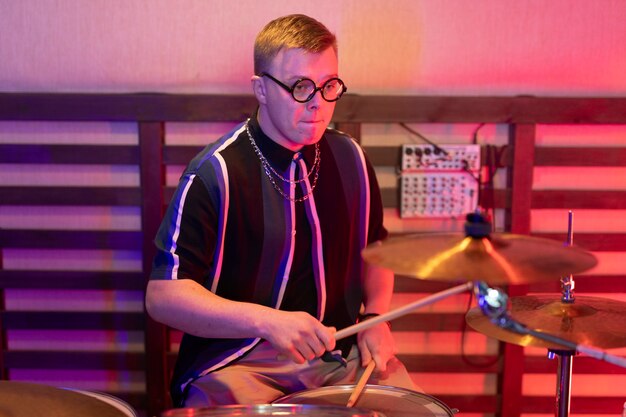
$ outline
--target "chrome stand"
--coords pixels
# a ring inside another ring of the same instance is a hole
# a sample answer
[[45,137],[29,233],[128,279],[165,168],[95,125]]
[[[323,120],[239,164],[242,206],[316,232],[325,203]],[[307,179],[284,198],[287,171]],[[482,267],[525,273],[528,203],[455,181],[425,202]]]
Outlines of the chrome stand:
[[[553,359],[558,356],[556,391],[556,404],[555,415],[558,417],[569,417],[571,400],[571,385],[573,358],[576,353],[576,350],[565,350],[549,349],[548,358]],[[573,276],[561,277],[561,302],[565,304],[570,304],[575,302],[574,292],[575,284]],[[568,213],[568,221],[567,246],[573,246],[573,214],[571,210]]]
[[565,417],[569,416],[570,411],[571,391],[571,381],[573,358],[576,352],[571,350],[558,350],[550,349],[548,355],[551,360],[554,356],[558,356],[557,378],[556,397],[556,404],[555,415],[558,417]]

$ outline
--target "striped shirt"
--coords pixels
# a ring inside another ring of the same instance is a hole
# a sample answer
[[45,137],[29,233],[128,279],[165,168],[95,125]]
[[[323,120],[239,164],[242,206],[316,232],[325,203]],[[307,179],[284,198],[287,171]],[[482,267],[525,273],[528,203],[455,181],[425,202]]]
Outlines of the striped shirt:
[[[183,174],[155,239],[157,250],[150,279],[193,279],[219,296],[233,300],[251,302],[286,310],[307,311],[327,325],[341,329],[355,323],[362,300],[361,280],[362,270],[361,250],[368,244],[386,237],[379,189],[373,169],[359,145],[350,136],[328,128],[320,141],[320,166],[317,186],[309,198],[299,202],[290,201],[277,191],[265,172],[247,134],[243,123],[217,141],[204,148],[190,163]],[[225,366],[249,352],[260,339],[207,339],[184,334],[172,383],[172,395],[176,405],[187,382]],[[316,173],[309,174],[315,159],[315,145],[307,146],[297,153],[280,146],[265,135],[253,116],[249,122],[250,130],[262,154],[281,176],[292,180],[304,179],[294,186],[274,176],[274,182],[285,194],[297,198],[310,193]],[[337,344],[347,354],[354,337]]]

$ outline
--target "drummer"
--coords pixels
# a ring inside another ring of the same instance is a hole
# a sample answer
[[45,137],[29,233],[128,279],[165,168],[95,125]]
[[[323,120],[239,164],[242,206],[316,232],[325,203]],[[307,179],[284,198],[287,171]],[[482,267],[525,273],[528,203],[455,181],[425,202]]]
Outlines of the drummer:
[[322,23],[303,15],[289,15],[273,20],[258,34],[254,47],[254,73],[250,82],[259,107],[250,118],[199,153],[190,163],[181,178],[155,240],[157,251],[146,293],[147,310],[154,319],[184,332],[170,389],[175,405],[189,407],[269,403],[286,394],[328,385],[353,384],[370,360],[377,365],[369,382],[413,389],[414,385],[398,358],[389,325],[383,322],[346,339],[334,340],[335,331],[388,311],[393,288],[393,272],[363,265],[360,250],[386,237],[380,193],[375,174],[362,149],[347,134],[328,128],[336,103],[348,89],[339,76],[336,38]]

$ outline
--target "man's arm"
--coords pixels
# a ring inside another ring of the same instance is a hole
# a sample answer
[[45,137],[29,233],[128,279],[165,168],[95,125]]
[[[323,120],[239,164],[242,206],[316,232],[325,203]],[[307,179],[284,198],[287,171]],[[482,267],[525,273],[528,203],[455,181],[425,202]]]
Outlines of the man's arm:
[[311,315],[303,312],[287,312],[264,306],[258,304],[232,301],[216,295],[189,278],[176,280],[149,280],[146,292],[146,309],[153,319],[169,326],[199,337],[212,338],[262,338],[268,341],[283,355],[298,363],[321,356],[326,350],[331,351],[335,348],[334,328],[326,327]]

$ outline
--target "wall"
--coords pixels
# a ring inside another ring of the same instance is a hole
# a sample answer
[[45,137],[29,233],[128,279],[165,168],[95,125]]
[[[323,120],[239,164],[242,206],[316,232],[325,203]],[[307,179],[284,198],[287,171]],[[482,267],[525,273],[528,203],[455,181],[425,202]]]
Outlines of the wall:
[[588,1],[584,0],[474,0],[391,0],[319,0],[314,2],[274,1],[187,0],[180,2],[165,0],[144,0],[87,2],[78,0],[0,0],[0,91],[90,91],[128,92],[149,91],[174,92],[248,92],[252,67],[251,58],[254,36],[272,17],[295,12],[306,13],[323,21],[339,37],[341,54],[341,75],[353,94],[476,95],[623,95],[626,91],[626,78],[622,76],[626,67],[626,4],[619,0]]

